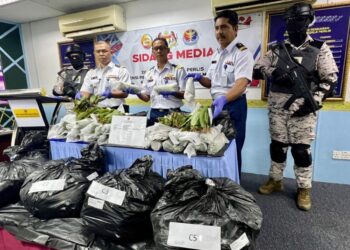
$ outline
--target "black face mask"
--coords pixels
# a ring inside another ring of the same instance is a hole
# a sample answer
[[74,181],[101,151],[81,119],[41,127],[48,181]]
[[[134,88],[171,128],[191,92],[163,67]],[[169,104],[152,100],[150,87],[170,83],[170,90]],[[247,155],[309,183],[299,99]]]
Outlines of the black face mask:
[[307,36],[307,29],[310,23],[310,21],[309,17],[305,16],[296,16],[298,17],[289,18],[286,20],[286,24],[287,30],[291,43],[297,46],[301,45],[305,40]]
[[84,65],[84,60],[83,55],[79,54],[79,55],[68,56],[69,59],[73,68],[77,70],[81,69]]

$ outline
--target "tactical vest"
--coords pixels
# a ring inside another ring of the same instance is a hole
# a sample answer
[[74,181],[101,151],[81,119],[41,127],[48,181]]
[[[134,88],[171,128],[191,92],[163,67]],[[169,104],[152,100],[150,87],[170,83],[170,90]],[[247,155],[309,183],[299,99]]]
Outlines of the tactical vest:
[[[289,44],[285,44],[288,51],[290,55],[290,57],[295,59],[294,61],[302,65],[304,70],[303,74],[309,85],[309,89],[313,92],[317,87],[320,81],[316,70],[316,62],[321,46],[322,48],[323,42],[321,41],[315,40],[309,42],[309,45],[305,48],[298,50],[293,47]],[[277,84],[271,83],[271,91],[276,92],[291,94],[293,94],[292,85],[290,81],[286,80],[283,84]],[[279,56],[284,59],[282,60],[279,57],[277,60],[276,67],[280,68],[286,71],[289,70],[286,65],[283,61],[284,60],[288,62],[289,60],[288,56],[283,49],[281,44],[278,44],[271,49],[278,49]]]
[[71,67],[70,67],[62,69],[60,72],[57,73],[61,76],[64,71],[65,73],[63,90],[65,95],[67,95],[71,97],[74,97],[76,93],[80,90],[82,85],[84,81],[84,79],[89,69],[86,67],[84,67],[78,71],[75,70]]

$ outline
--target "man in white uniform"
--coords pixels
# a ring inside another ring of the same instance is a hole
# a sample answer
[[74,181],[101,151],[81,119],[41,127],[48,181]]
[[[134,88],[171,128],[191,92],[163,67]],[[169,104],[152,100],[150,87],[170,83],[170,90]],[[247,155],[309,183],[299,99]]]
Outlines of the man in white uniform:
[[[170,111],[180,111],[180,108],[183,104],[181,99],[184,99],[185,81],[186,72],[183,67],[178,66],[170,63],[167,57],[170,51],[166,39],[162,38],[156,38],[152,44],[152,51],[155,56],[157,61],[157,65],[151,68],[146,72],[142,89],[140,93],[135,93],[130,89],[129,94],[136,94],[142,100],[146,102],[151,101],[151,108],[149,125],[152,125],[157,122],[159,117],[162,117],[170,113]],[[173,86],[168,90],[164,90],[164,85]]]
[[247,111],[247,104],[245,92],[248,85],[252,79],[254,61],[251,52],[237,39],[238,23],[238,16],[236,12],[229,10],[225,10],[218,13],[215,19],[215,26],[216,38],[220,45],[220,47],[214,54],[211,61],[211,64],[205,77],[197,73],[187,75],[187,77],[192,77],[199,82],[205,87],[210,88],[211,95],[213,99],[214,114],[213,117],[216,118],[224,108],[229,111],[230,117],[236,127],[237,133],[236,138],[239,173],[241,175],[241,152],[245,138]]
[[112,57],[111,48],[109,43],[105,41],[100,41],[95,44],[94,49],[94,53],[97,65],[96,69],[89,70],[85,78],[84,82],[80,91],[82,96],[87,97],[91,95],[98,95],[106,97],[106,99],[100,102],[99,105],[105,107],[110,107],[114,108],[120,105],[126,103],[124,99],[129,95],[118,89],[119,82],[130,83],[130,75],[127,69],[120,67],[116,65],[111,61]]

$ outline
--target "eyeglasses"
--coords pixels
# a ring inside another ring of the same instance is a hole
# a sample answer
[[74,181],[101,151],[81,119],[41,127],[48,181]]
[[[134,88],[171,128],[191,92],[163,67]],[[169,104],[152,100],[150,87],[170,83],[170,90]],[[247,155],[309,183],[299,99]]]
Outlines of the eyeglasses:
[[158,47],[153,47],[152,50],[155,51],[159,51],[157,50],[162,51],[163,51],[167,49],[168,48],[164,46],[160,46]]

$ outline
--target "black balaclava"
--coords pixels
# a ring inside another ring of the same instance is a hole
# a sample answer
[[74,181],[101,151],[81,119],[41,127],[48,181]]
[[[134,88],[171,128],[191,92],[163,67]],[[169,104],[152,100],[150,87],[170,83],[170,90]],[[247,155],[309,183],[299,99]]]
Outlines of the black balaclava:
[[75,70],[80,70],[84,65],[84,58],[83,54],[70,54],[68,57],[70,61],[71,64]]
[[85,54],[81,49],[79,45],[77,44],[71,44],[73,45],[69,46],[66,52],[66,55],[70,61],[71,64],[75,70],[79,70],[84,66]]
[[304,43],[305,40],[307,36],[307,30],[311,22],[313,21],[314,17],[314,12],[312,9],[311,5],[303,3],[297,3],[288,9],[285,15],[286,26],[290,41],[293,45],[298,46],[299,46]]

